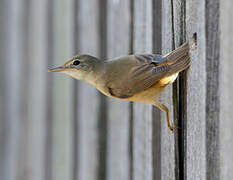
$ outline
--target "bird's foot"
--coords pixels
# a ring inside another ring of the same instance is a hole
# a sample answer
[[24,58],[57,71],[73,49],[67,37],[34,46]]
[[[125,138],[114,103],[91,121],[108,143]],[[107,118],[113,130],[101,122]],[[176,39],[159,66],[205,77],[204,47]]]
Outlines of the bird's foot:
[[170,125],[168,125],[168,129],[169,129],[171,133],[174,133],[175,128],[176,129],[181,129],[179,127],[174,124]]

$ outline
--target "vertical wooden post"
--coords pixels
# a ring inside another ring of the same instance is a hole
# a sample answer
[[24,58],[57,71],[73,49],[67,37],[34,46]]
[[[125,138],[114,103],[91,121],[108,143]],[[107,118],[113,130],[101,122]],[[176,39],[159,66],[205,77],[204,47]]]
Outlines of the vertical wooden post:
[[206,40],[205,33],[206,35],[205,26],[205,1],[189,1],[186,5],[186,27],[187,39],[191,40],[194,33],[197,33],[197,41],[198,45],[196,50],[191,50],[191,67],[187,77],[187,173],[187,179],[206,179],[206,102],[206,83]]
[[[140,103],[134,103],[133,112],[133,178],[136,180],[144,179],[148,180],[152,178],[153,173],[152,172],[152,106]],[[152,51],[152,1],[135,0],[134,2],[133,19],[134,17],[133,35],[134,39],[133,40],[133,47],[134,53],[146,53],[144,52],[151,53]]]
[[220,69],[220,46],[219,48],[220,42],[220,31],[219,26],[220,28],[219,13],[220,9],[219,8],[219,0],[215,0],[211,1],[206,1],[205,6],[205,17],[206,39],[206,89],[206,139],[206,179],[216,180],[220,179],[220,138],[221,140],[220,133],[220,98],[221,88],[219,84],[221,70]]
[[[26,153],[22,150],[25,146],[25,132],[26,128],[24,126],[27,121],[27,99],[26,99],[28,91],[27,90],[28,70],[23,68],[27,67],[26,63],[27,61],[25,55],[25,46],[27,42],[26,34],[27,30],[27,21],[24,17],[28,15],[28,11],[23,9],[26,4],[23,0],[18,1],[12,0],[1,2],[1,24],[1,65],[0,69],[1,73],[1,103],[1,113],[0,117],[1,127],[1,137],[3,140],[3,144],[1,144],[0,156],[1,157],[0,168],[1,168],[0,173],[1,178],[6,179],[17,179],[18,177],[27,178],[25,164],[20,162],[25,160]],[[25,70],[23,73],[21,69]]]
[[[25,85],[28,84],[27,88],[27,99],[26,97],[28,103],[27,110],[28,117],[23,117],[28,120],[25,123],[25,134],[23,138],[27,140],[24,148],[25,154],[25,170],[21,174],[26,174],[24,178],[27,179],[35,179],[39,180],[45,178],[45,150],[46,126],[47,110],[48,108],[46,99],[47,87],[46,89],[47,83],[46,77],[47,75],[47,47],[46,43],[47,43],[46,35],[47,29],[47,1],[36,1],[34,0],[29,3],[25,3],[24,9],[29,8],[29,12],[26,19],[28,19],[28,28],[27,32],[28,42],[28,46],[24,46],[26,53],[24,54],[28,55],[24,61],[26,60],[25,65],[25,70],[21,67],[21,72],[28,72],[26,79]],[[38,27],[38,22],[41,24]]]
[[[53,74],[54,79],[53,86],[53,143],[53,155],[52,159],[53,161],[52,166],[53,164],[52,172],[53,170],[52,178],[57,180],[66,179],[72,179],[72,170],[73,170],[72,166],[73,162],[72,155],[72,144],[73,126],[72,128],[73,120],[73,103],[72,105],[74,99],[72,95],[73,94],[72,87],[73,89],[71,78],[66,76],[63,74],[55,73],[57,74]],[[66,1],[58,0],[54,2],[54,44],[55,42],[54,51],[54,65],[60,65],[71,56],[72,52],[72,32],[73,32],[71,28],[73,23],[71,13],[72,15],[72,5],[71,0]]]
[[[161,161],[162,165],[161,166],[161,173],[162,179],[170,179],[171,177],[175,177],[175,165],[174,138],[175,134],[171,134],[167,127],[166,121],[166,117],[164,113],[162,113],[161,123],[162,127],[161,132],[161,150],[162,154]],[[173,25],[172,8],[172,1],[170,0],[164,0],[166,1],[162,1],[162,54],[165,54],[169,52],[174,48],[173,45],[173,38],[174,34],[172,23]],[[169,109],[170,118],[174,123],[173,110],[172,89],[172,85],[168,85],[168,87],[166,87],[165,91],[162,96],[162,100]]]
[[0,176],[4,179],[8,178],[7,177],[8,171],[8,167],[7,163],[8,159],[7,148],[8,142],[7,137],[8,133],[7,128],[7,107],[6,109],[7,104],[7,100],[6,96],[7,92],[6,88],[7,84],[5,83],[8,78],[6,72],[5,63],[1,60],[7,57],[9,52],[9,43],[8,39],[9,35],[7,32],[9,25],[6,20],[7,12],[9,12],[9,1],[5,0],[1,2],[2,4],[0,7],[0,17],[0,23],[2,27],[0,31],[0,40],[1,38],[0,44],[1,48],[0,49],[0,88],[1,86],[0,95],[0,144],[2,144],[2,146],[0,146]]
[[[108,105],[108,134],[107,157],[107,174],[106,179],[112,180],[116,180],[120,179],[124,180],[128,180],[130,176],[130,172],[129,139],[129,129],[130,107],[128,102],[124,102],[109,98],[107,101]],[[107,3],[107,46],[107,58],[109,59],[114,58],[120,55],[123,56],[129,54],[130,48],[130,0],[125,0],[113,1],[109,0]]]
[[[186,141],[187,119],[187,70],[179,73],[179,77],[177,79],[173,84],[173,102],[174,116],[174,120],[175,124],[179,127],[176,132],[175,137],[175,175],[177,179],[186,179]],[[186,42],[186,1],[184,0],[171,0],[172,6],[172,44],[173,48],[177,48],[181,45]]]
[[[87,179],[92,180],[97,179],[99,167],[101,166],[101,162],[99,160],[99,149],[98,144],[99,142],[98,137],[99,130],[98,128],[100,108],[100,99],[99,94],[95,88],[90,85],[83,82],[78,82],[76,92],[74,92],[74,98],[77,94],[77,105],[73,110],[76,115],[77,119],[74,120],[77,121],[77,136],[76,149],[77,151],[73,153],[77,158],[76,160],[77,166],[76,179],[83,180]],[[98,1],[84,0],[79,0],[76,4],[75,9],[77,17],[75,22],[77,27],[75,34],[76,54],[88,54],[99,57],[100,55],[100,37],[99,28],[100,24],[99,15]]]
[[219,38],[220,42],[220,52],[219,63],[220,67],[219,82],[220,104],[219,109],[220,113],[219,128],[219,139],[220,143],[219,146],[220,156],[219,160],[220,170],[220,179],[231,179],[233,176],[233,155],[232,151],[233,147],[233,120],[232,122],[233,114],[232,108],[233,106],[233,92],[232,94],[233,86],[232,80],[233,78],[233,70],[232,72],[233,64],[233,59],[232,61],[233,53],[233,35],[232,37],[233,27],[232,19],[233,13],[232,9],[233,7],[233,2],[230,0],[220,0],[220,13],[219,26],[221,34]]
[[[154,107],[153,106],[152,113],[152,146],[153,144],[152,150],[153,170],[153,175],[152,179],[160,180],[162,179],[161,174],[162,169],[161,166],[161,161],[162,157],[161,156],[162,152],[161,145],[161,123],[165,123],[163,122],[165,121],[161,122],[161,113],[163,113],[158,108]],[[153,48],[152,53],[155,54],[161,54],[162,52],[162,0],[153,0],[152,3],[153,24],[153,30],[152,34],[153,38],[152,37]]]

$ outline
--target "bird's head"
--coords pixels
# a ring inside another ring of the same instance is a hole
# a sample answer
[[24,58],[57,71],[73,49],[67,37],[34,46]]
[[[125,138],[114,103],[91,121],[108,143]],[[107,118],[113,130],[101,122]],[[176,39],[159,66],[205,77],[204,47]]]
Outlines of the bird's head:
[[87,81],[87,78],[90,78],[89,75],[94,73],[92,72],[96,70],[97,70],[99,65],[101,64],[101,61],[98,59],[92,56],[88,55],[77,55],[67,61],[61,66],[54,68],[49,69],[49,72],[61,72],[71,76],[76,79],[81,80]]

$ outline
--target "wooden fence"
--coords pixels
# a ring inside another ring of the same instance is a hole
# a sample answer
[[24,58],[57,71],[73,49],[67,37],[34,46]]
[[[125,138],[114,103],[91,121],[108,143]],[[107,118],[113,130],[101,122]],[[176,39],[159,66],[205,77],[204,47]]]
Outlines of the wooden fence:
[[[0,180],[153,180],[199,180],[230,180],[233,176],[233,82],[233,45],[232,0],[97,0],[0,0]],[[124,102],[104,97],[92,87],[82,82],[78,82],[63,74],[46,72],[49,66],[62,64],[65,60],[76,54],[88,53],[104,59],[134,53],[167,53],[187,40],[191,40],[194,34],[197,38],[197,49],[191,51],[191,67],[189,71],[181,73],[177,81],[168,87],[161,97],[171,111],[172,120],[180,127],[173,135],[168,131],[165,121],[165,115],[151,105]]]

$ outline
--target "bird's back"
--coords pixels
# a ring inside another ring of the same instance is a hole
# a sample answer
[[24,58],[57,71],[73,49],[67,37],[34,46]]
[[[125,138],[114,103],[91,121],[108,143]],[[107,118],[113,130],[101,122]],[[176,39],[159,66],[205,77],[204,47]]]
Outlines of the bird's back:
[[104,81],[104,93],[109,96],[122,99],[142,102],[149,101],[153,93],[156,97],[166,85],[173,82],[176,78],[179,72],[187,68],[190,64],[189,49],[188,43],[186,43],[174,51],[164,56],[151,54],[141,54],[131,55],[114,59],[113,61],[106,62],[105,72],[103,74],[102,78]]

